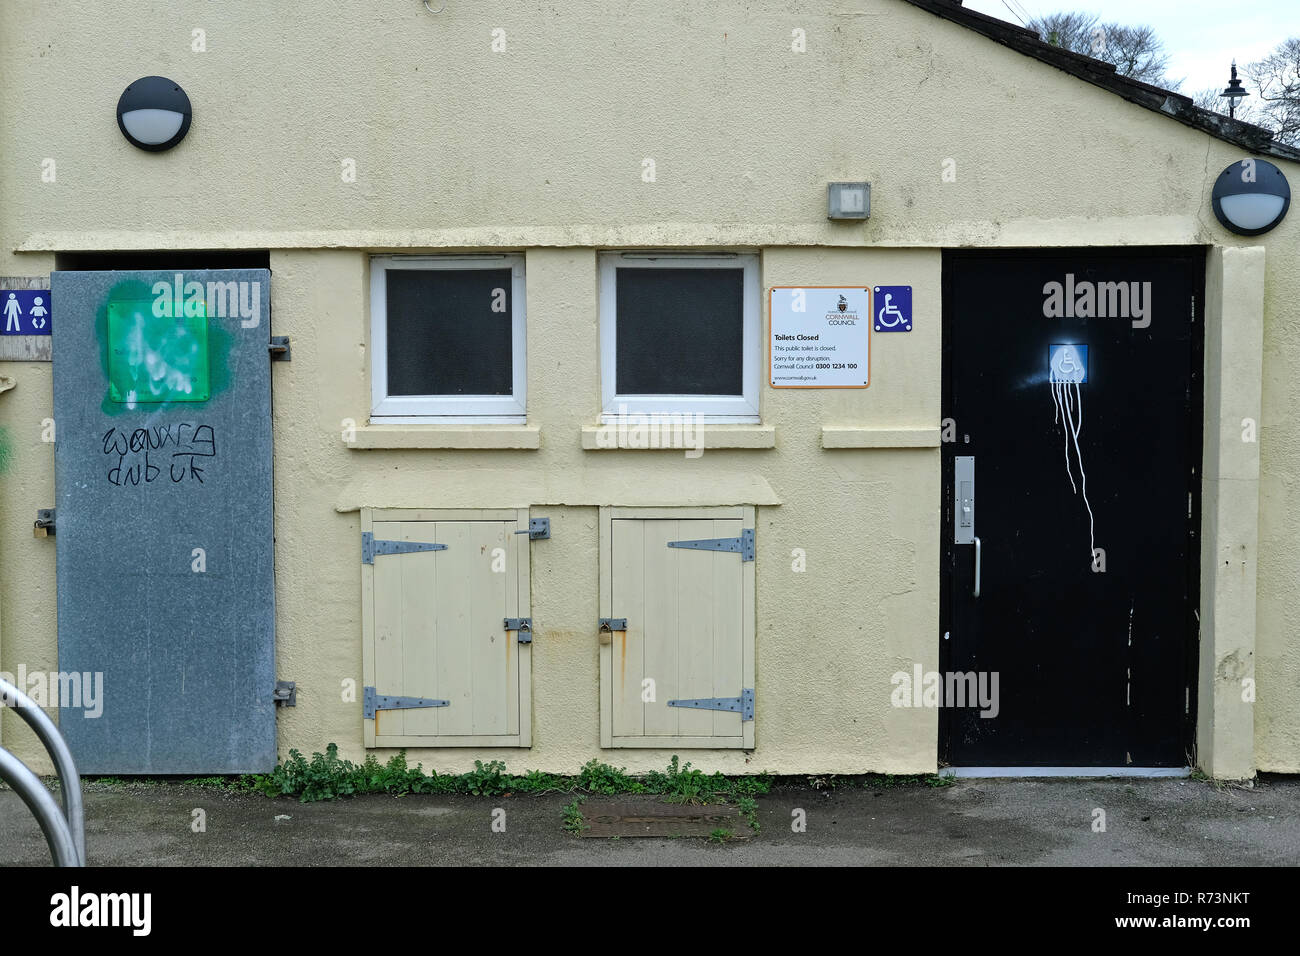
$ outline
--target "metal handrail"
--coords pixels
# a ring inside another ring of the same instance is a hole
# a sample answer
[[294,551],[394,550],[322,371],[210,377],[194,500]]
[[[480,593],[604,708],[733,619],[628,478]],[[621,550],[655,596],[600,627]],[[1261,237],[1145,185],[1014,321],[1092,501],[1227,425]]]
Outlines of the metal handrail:
[[82,865],[75,846],[69,827],[57,802],[39,778],[24,764],[8,751],[0,746],[0,778],[15,789],[36,817],[44,834],[55,865],[61,867],[76,867]]
[[[0,702],[14,708],[40,739],[53,760],[59,780],[63,799],[63,821],[71,839],[74,852],[74,862],[66,864],[58,862],[57,853],[55,857],[57,865],[85,866],[84,810],[79,778],[71,752],[57,727],[44,711],[16,686],[0,678]],[[54,844],[49,830],[43,822],[42,826],[53,852]],[[9,753],[10,758],[30,775],[31,771]],[[31,801],[27,800],[29,807],[40,817]],[[6,781],[17,788],[16,784],[6,776]]]

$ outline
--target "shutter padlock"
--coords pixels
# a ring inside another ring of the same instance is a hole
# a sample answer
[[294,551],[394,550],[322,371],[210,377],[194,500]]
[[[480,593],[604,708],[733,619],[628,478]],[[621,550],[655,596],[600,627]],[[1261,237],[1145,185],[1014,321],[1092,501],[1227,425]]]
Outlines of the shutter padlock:
[[508,631],[516,631],[518,636],[517,639],[519,644],[528,644],[532,643],[533,636],[531,626],[531,618],[504,618],[504,629]]
[[608,645],[612,644],[612,635],[614,631],[627,631],[627,619],[623,618],[602,618],[599,621],[598,636],[600,645]]

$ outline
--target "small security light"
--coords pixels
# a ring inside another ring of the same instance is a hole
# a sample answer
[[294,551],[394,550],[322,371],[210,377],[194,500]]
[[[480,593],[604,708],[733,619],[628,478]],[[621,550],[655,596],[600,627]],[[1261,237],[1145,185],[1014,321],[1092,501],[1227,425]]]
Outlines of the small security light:
[[1290,202],[1290,187],[1282,171],[1273,164],[1263,160],[1246,159],[1228,166],[1217,178],[1212,193],[1212,208],[1217,218],[1224,227],[1239,235],[1252,236],[1266,233],[1278,225],[1286,215]]
[[1237,68],[1234,60],[1231,66],[1231,76],[1229,86],[1218,96],[1229,99],[1229,118],[1235,118],[1235,108],[1238,102],[1250,94],[1242,87],[1242,83],[1237,74]]
[[178,144],[188,132],[191,122],[191,107],[189,98],[179,85],[164,77],[148,76],[135,81],[126,88],[120,97],[117,108],[118,124],[123,134],[132,145],[148,151],[164,151]]
[[870,184],[865,182],[833,182],[828,184],[828,220],[866,220],[870,214]]

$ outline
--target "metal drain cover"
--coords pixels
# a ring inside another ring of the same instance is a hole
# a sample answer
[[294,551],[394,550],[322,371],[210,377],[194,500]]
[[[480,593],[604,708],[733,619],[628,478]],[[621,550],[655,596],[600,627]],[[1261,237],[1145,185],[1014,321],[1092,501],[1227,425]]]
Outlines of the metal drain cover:
[[722,804],[699,806],[663,803],[656,800],[641,801],[589,799],[582,806],[583,821],[587,828],[581,831],[580,836],[590,838],[630,837],[709,837],[715,830],[728,830],[731,840],[748,839],[754,834],[748,823],[733,806]]

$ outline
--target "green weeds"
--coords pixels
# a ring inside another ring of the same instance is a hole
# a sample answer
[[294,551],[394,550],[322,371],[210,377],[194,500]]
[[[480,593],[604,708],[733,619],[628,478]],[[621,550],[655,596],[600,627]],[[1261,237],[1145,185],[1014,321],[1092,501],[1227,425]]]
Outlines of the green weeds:
[[323,754],[316,752],[309,761],[296,749],[270,773],[242,778],[238,786],[274,797],[294,796],[304,803],[369,793],[408,794],[469,794],[477,796],[554,793],[629,794],[660,794],[672,802],[700,804],[769,793],[774,778],[770,775],[728,777],[716,772],[709,776],[674,756],[664,772],[652,771],[641,778],[592,759],[576,776],[563,776],[534,771],[521,775],[510,774],[502,761],[475,761],[474,769],[462,774],[425,773],[420,765],[408,767],[404,750],[382,763],[372,754],[359,765],[339,757],[337,744],[329,744]]
[[589,829],[589,825],[584,822],[581,806],[583,802],[583,798],[576,798],[563,808],[564,818],[564,830],[578,835],[584,830]]

